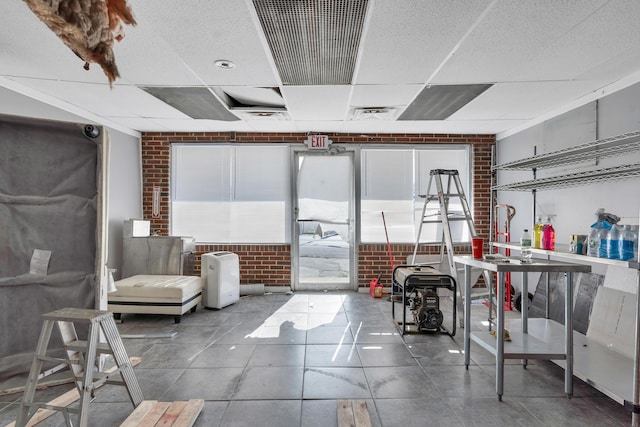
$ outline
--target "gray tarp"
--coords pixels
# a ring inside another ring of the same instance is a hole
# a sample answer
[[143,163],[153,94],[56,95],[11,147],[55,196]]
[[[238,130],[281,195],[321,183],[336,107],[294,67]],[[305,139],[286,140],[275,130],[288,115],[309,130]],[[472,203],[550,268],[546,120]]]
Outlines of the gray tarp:
[[[98,210],[99,141],[90,139],[84,135],[81,125],[31,120],[0,116],[0,380],[28,371],[42,325],[41,314],[63,307],[93,308],[95,304],[96,265]],[[52,251],[46,275],[30,274],[30,262],[35,249]],[[60,347],[56,331],[50,348]]]

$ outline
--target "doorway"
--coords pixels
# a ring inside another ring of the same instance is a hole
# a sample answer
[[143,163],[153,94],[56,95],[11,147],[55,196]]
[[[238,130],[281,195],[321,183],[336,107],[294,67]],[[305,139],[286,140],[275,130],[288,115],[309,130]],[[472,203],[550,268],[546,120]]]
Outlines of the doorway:
[[294,185],[292,257],[292,286],[294,290],[357,290],[357,278],[355,230],[355,204],[354,153],[346,151],[335,152],[294,151]]

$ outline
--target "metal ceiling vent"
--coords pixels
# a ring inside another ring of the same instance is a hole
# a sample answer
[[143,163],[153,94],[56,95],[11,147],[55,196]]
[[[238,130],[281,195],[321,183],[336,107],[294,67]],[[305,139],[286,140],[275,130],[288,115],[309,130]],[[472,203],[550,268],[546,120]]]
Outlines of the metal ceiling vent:
[[437,85],[425,87],[416,98],[406,109],[397,120],[444,120],[463,107],[492,86],[491,84],[471,84],[469,85]]
[[252,0],[271,50],[277,68],[284,85],[346,85],[351,84],[367,9],[368,0]]

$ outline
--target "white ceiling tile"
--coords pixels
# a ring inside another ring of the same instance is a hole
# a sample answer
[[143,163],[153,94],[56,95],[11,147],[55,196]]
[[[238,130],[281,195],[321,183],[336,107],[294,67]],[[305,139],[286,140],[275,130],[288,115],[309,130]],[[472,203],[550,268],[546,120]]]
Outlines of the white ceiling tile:
[[586,92],[592,91],[603,85],[601,81],[554,81],[546,82],[506,83],[496,84],[448,118],[452,120],[488,120],[492,119],[529,120],[534,118],[551,110],[556,106],[572,102],[579,98]]
[[339,120],[343,120],[347,117],[348,110],[347,106],[351,88],[348,86],[339,85],[341,86],[287,86],[283,87],[283,93],[290,115],[295,120],[310,121],[329,120],[327,121]]
[[491,1],[477,0],[461,2],[446,1],[401,0],[403,1],[376,1],[367,25],[371,30],[366,33],[362,42],[364,46],[354,80],[355,84],[407,84],[424,83],[465,33],[468,26],[474,22]]
[[161,118],[187,118],[188,116],[141,90],[133,86],[116,85],[112,88],[102,84],[83,83],[16,78],[15,81],[51,96],[59,98],[79,107],[92,111],[96,114],[106,117],[138,117]]
[[354,85],[349,105],[353,107],[388,106],[404,106],[409,104],[423,88],[423,85]]
[[529,64],[523,65],[517,75],[519,79],[526,80],[571,79],[588,75],[591,69],[600,69],[610,61],[629,52],[636,53],[640,45],[640,1],[611,1],[598,10],[597,14],[591,15],[576,25],[552,43]]
[[[172,2],[159,2],[155,0],[146,0],[134,6],[140,10],[135,16],[142,15],[147,17],[155,32],[157,37],[161,37],[204,83],[208,85],[242,85],[251,80],[256,86],[277,86],[279,82],[274,72],[259,35],[253,15],[244,1],[213,0],[181,0],[179,8]],[[213,64],[218,58],[232,61],[236,64],[234,69],[220,69]]]
[[[527,2],[517,1],[504,1],[496,2],[490,11],[464,41],[431,82],[437,84],[487,83],[524,80],[542,80],[536,77],[524,78],[520,72],[536,65],[536,58],[549,47],[604,4],[607,0],[593,0],[562,2],[548,0]],[[567,76],[560,68],[552,67],[561,76],[549,76],[545,79],[563,79]]]

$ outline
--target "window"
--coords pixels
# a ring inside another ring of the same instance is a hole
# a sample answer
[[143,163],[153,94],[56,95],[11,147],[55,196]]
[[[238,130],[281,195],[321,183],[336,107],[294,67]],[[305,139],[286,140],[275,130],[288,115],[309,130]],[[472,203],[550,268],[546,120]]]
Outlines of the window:
[[[469,149],[465,146],[445,146],[440,145],[431,147],[383,148],[362,148],[361,153],[361,242],[366,243],[377,243],[386,241],[381,211],[384,214],[389,241],[399,243],[415,243],[425,199],[419,196],[427,194],[431,169],[457,169],[467,199],[471,204],[470,185],[470,172]],[[440,224],[424,224],[421,236],[421,242],[440,242],[442,230]],[[451,226],[453,241],[466,241],[470,239],[466,225],[459,221]],[[457,198],[452,198],[449,211],[462,211]],[[432,183],[431,192],[435,189],[436,184]],[[446,178],[443,177],[443,185],[447,184]]]
[[289,146],[284,144],[276,146],[203,144],[176,144],[172,144],[172,180],[171,233],[175,235],[192,236],[200,243],[285,243],[289,241],[290,193],[290,159]]

